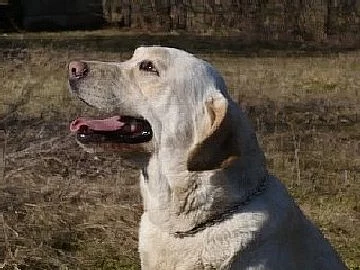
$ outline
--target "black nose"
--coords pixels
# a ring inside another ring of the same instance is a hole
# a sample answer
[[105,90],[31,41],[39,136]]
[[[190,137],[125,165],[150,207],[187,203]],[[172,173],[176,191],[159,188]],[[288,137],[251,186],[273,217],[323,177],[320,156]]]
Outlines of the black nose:
[[86,77],[89,71],[88,64],[87,66],[86,62],[78,61],[72,61],[69,63],[68,70],[69,79],[78,79]]

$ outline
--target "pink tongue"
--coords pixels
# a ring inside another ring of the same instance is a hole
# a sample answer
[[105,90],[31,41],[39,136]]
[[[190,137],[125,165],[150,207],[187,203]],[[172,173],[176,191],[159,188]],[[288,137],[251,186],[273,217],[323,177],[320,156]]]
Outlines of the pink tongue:
[[119,121],[121,117],[122,116],[114,116],[109,118],[98,120],[94,120],[80,117],[72,122],[71,121],[70,127],[70,131],[75,132],[79,130],[81,126],[85,126],[89,128],[88,129],[92,130],[101,131],[113,131],[121,129],[121,127],[126,124],[124,123]]

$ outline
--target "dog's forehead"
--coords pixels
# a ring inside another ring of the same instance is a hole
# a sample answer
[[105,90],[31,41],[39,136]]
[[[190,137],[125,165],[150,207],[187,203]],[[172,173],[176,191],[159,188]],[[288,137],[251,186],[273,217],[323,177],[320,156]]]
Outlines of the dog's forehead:
[[187,58],[189,59],[194,58],[193,55],[185,51],[173,48],[163,47],[157,47],[153,46],[155,47],[140,47],[135,50],[133,54],[133,58],[138,59],[160,59],[165,61],[169,61],[171,62],[176,60],[177,59],[182,59]]

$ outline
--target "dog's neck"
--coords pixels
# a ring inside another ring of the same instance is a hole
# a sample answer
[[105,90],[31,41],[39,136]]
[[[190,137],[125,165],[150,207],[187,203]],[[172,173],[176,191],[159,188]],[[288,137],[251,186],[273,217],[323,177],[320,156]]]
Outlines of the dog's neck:
[[[173,151],[161,151],[153,155],[146,170],[143,169],[141,185],[144,204],[144,209],[148,214],[151,221],[165,231],[172,233],[189,231],[209,220],[213,219],[247,200],[252,193],[261,185],[264,178],[267,175],[265,167],[262,171],[262,167],[250,161],[239,160],[234,162],[225,168],[219,168],[214,170],[200,171],[193,172],[186,169],[186,160],[176,159],[170,157],[175,155],[180,156],[184,153],[177,153]],[[160,162],[166,159],[166,163]]]
[[252,191],[248,193],[243,200],[232,206],[227,209],[223,212],[218,213],[201,223],[199,223],[191,229],[186,231],[178,231],[173,234],[176,238],[193,237],[198,233],[218,223],[223,222],[231,218],[235,214],[240,212],[245,206],[249,204],[254,197],[261,195],[266,190],[268,182],[268,174],[261,179],[261,180],[256,187]]

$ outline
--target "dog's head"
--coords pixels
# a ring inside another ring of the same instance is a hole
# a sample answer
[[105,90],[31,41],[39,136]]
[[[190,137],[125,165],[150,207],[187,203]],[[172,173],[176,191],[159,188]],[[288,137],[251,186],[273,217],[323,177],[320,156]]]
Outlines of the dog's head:
[[132,59],[122,62],[74,61],[69,64],[69,79],[70,91],[87,104],[101,109],[112,114],[105,118],[96,119],[82,118],[75,120],[71,125],[71,130],[76,133],[79,141],[86,144],[93,143],[100,145],[111,143],[113,148],[120,145],[120,149],[129,149],[133,151],[141,149],[146,152],[171,151],[184,151],[188,170],[205,170],[222,166],[228,161],[240,155],[240,147],[238,139],[238,128],[244,128],[248,131],[242,135],[242,145],[246,145],[249,137],[249,126],[245,127],[243,122],[233,119],[233,115],[240,113],[228,95],[224,81],[215,69],[208,63],[186,52],[172,48],[156,47],[141,47],[134,51]]

